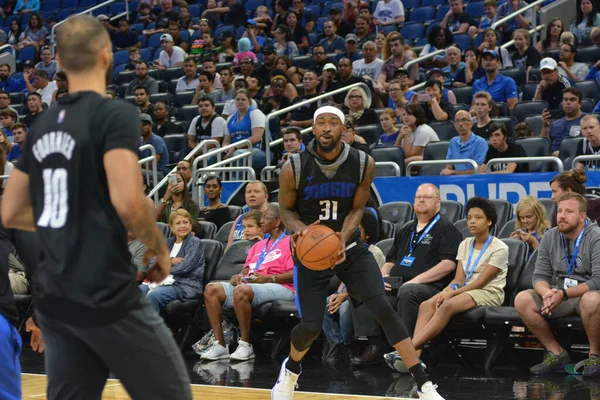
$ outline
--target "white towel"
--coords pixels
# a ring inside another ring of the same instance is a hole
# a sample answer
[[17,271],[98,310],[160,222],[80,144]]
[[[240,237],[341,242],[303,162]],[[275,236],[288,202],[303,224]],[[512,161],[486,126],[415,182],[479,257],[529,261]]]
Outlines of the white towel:
[[143,282],[143,284],[148,285],[150,289],[154,289],[158,287],[168,285],[172,285],[175,281],[173,275],[169,275],[161,282],[157,283]]

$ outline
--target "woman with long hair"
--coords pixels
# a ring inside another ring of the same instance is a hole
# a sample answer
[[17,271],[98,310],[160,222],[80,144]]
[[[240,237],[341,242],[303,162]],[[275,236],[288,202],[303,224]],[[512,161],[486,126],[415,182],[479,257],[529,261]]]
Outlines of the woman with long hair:
[[17,20],[13,19],[10,23],[10,30],[7,43],[13,46],[17,46],[19,42],[20,38],[22,34],[22,30],[21,26]]
[[295,11],[290,11],[286,14],[285,21],[290,31],[293,43],[296,43],[299,48],[306,52],[309,48],[308,33],[306,29],[300,23],[298,15]]
[[299,56],[299,51],[298,47],[294,41],[293,43],[293,37],[291,32],[287,25],[280,24],[274,32],[276,43],[274,44],[278,55],[281,56],[286,56],[291,59]]
[[405,163],[407,166],[409,162],[422,160],[424,149],[429,142],[434,142],[439,141],[439,138],[433,129],[428,125],[424,110],[419,104],[407,104],[400,111],[403,124],[395,144],[397,146],[403,148],[405,155]]
[[187,183],[183,174],[178,173],[169,176],[169,182],[165,194],[159,203],[155,210],[155,217],[158,222],[169,223],[171,213],[182,208],[191,214],[193,222],[197,220],[199,215],[199,206],[191,198],[190,192],[187,188]]
[[[270,71],[269,76],[271,81],[274,77],[279,75],[284,77],[286,81],[285,91],[284,92],[285,96],[290,102],[294,100],[298,95],[298,91],[295,85],[291,82],[287,76],[286,72],[291,66],[291,60],[286,56],[280,56],[276,58],[276,68]],[[266,93],[266,96],[273,96],[273,89],[270,87]]]
[[600,15],[597,10],[596,2],[591,0],[578,0],[578,5],[576,8],[576,17],[572,20],[569,31],[574,34],[577,39],[581,43],[585,37],[590,35],[592,29],[596,26],[600,26]]
[[[10,175],[12,171],[14,166],[11,162],[7,161],[7,155],[10,150],[11,146],[4,132],[0,130],[0,175]],[[2,188],[6,187],[7,180],[4,180],[2,184]]]
[[384,51],[386,43],[386,36],[384,32],[380,31],[376,33],[375,41],[377,52],[377,58],[378,58],[382,60],[386,60],[387,59],[384,55]]
[[30,46],[34,47],[36,52],[36,58],[40,47],[44,45],[47,36],[49,32],[45,26],[44,27],[43,19],[40,13],[36,12],[30,14],[28,26],[19,39],[19,42],[17,46],[17,50],[20,50],[25,47]]
[[498,45],[499,39],[498,33],[493,29],[489,28],[484,33],[484,39],[479,48],[482,53],[486,50],[493,51],[497,52],[501,58],[502,68],[508,68],[514,66],[511,59],[507,49],[502,48]]
[[526,196],[518,202],[516,209],[516,214],[515,231],[511,233],[510,237],[514,239],[518,239],[523,241],[530,246],[530,254],[538,247],[543,235],[551,226],[550,222],[547,217],[545,208],[538,199],[532,196]]
[[551,20],[547,25],[545,39],[538,41],[536,46],[537,50],[541,53],[546,50],[557,49],[560,47],[560,37],[563,32],[564,28],[562,20],[557,17]]
[[[439,25],[432,28],[427,36],[428,42],[423,48],[419,56],[423,56],[436,51],[445,49],[454,43],[454,38],[452,32],[447,28],[443,28]],[[424,68],[443,68],[447,66],[447,62],[445,59],[445,54],[439,54],[431,59],[423,61],[420,66]]]

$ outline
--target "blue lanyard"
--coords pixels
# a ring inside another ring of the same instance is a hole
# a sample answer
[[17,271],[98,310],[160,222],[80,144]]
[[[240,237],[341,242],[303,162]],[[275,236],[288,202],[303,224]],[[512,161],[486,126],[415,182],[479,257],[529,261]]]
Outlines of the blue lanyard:
[[568,268],[568,272],[569,276],[571,276],[576,263],[576,261],[579,249],[584,232],[589,222],[586,220],[584,227],[578,236],[575,243],[573,255],[570,258],[567,253],[568,247],[568,242],[566,242],[566,238],[561,232],[561,241],[563,245],[563,248],[565,256],[565,260]]
[[284,231],[273,243],[269,249],[270,250],[266,251],[268,242],[268,239],[264,247],[260,254],[254,269],[256,272],[260,266],[263,262],[266,255],[272,251],[282,239],[286,236],[286,235]]
[[415,244],[413,246],[413,241],[415,233],[414,230],[411,234],[410,242],[409,247],[409,256],[411,256],[414,251],[416,247],[420,242],[429,232],[440,219],[440,214],[438,214],[435,218],[426,228],[422,233]]
[[472,275],[482,256],[493,239],[493,235],[490,235],[481,250],[479,254],[471,266],[471,261],[475,245],[476,240],[474,238],[469,254],[465,270],[466,276],[463,286],[467,285],[467,282]]

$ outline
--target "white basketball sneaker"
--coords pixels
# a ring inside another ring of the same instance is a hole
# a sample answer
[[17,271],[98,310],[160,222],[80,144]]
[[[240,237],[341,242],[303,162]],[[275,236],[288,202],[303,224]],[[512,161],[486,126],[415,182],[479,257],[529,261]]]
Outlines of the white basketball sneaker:
[[276,383],[272,389],[271,396],[271,400],[293,400],[294,396],[294,390],[298,387],[297,382],[298,378],[300,374],[293,373],[286,368],[287,360],[288,362],[289,357],[284,360],[284,361],[281,367],[279,376]]
[[238,346],[234,353],[231,354],[230,359],[234,361],[244,361],[249,360],[255,358],[255,353],[254,355],[253,347],[251,344],[239,339],[238,342]]
[[418,391],[418,393],[419,399],[424,400],[444,400],[444,399],[441,395],[437,393],[436,388],[437,390],[437,385],[434,385],[431,381],[427,381]]

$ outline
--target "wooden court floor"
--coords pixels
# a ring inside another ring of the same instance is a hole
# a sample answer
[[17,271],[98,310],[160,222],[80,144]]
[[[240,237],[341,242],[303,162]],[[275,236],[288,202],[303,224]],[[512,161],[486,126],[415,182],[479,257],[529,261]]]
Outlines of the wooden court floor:
[[[240,388],[204,385],[191,385],[194,399],[237,400],[270,400],[270,390],[260,389]],[[34,374],[22,374],[23,399],[46,399],[46,376]],[[321,393],[297,392],[294,400],[367,400],[384,399],[384,397],[375,397],[351,395],[341,395]],[[103,393],[102,400],[121,400],[130,399],[126,392],[122,387],[118,380],[109,380]]]

